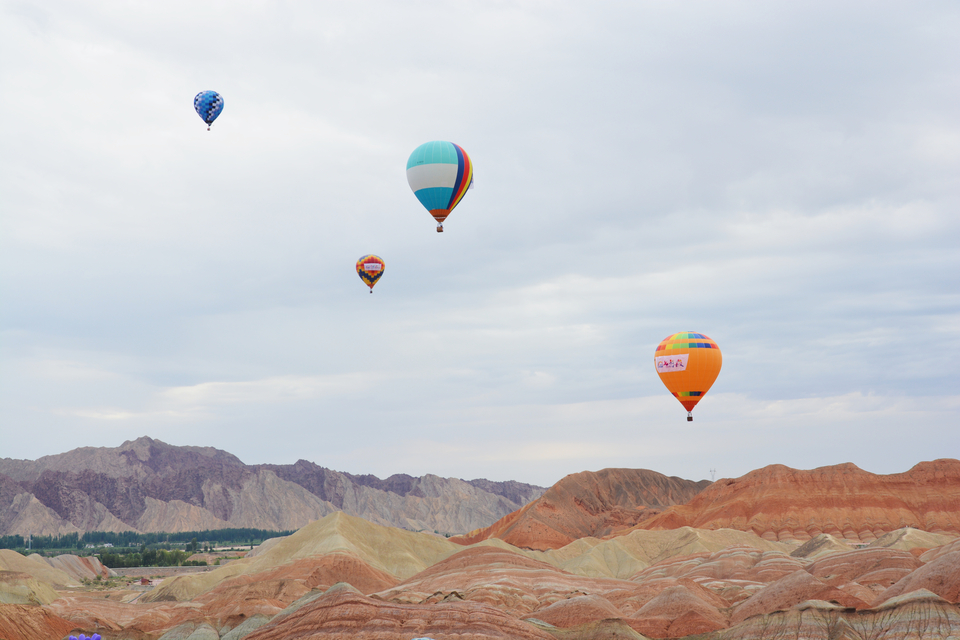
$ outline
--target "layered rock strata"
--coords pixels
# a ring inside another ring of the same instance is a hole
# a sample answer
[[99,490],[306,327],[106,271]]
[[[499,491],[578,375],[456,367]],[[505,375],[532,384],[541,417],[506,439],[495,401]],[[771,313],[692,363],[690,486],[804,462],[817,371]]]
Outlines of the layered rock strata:
[[780,465],[769,466],[749,473],[740,478],[719,480],[685,504],[673,506],[637,526],[644,529],[673,529],[684,526],[706,529],[729,528],[752,532],[766,539],[802,543],[824,533],[851,542],[872,542],[889,532],[908,527],[937,534],[960,535],[960,460],[943,459],[919,463],[907,472],[887,475],[868,473],[849,463],[804,471]]
[[546,491],[543,495],[521,509],[502,518],[488,527],[452,539],[457,543],[468,544],[491,538],[497,538],[517,547],[538,550],[557,549],[581,538],[606,536],[628,530],[639,522],[649,518],[668,506],[686,503],[710,484],[707,480],[695,482],[641,469],[605,469],[598,472],[584,472],[568,475]]

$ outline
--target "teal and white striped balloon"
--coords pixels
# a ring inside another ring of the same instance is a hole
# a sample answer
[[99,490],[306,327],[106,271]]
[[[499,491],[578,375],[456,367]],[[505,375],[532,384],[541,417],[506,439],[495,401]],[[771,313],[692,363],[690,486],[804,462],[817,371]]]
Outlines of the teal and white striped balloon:
[[438,223],[438,231],[442,230],[442,223],[462,199],[472,184],[473,178],[473,165],[467,153],[459,146],[453,143],[444,141],[434,141],[418,146],[408,159],[406,172],[408,183],[421,204],[427,209]]

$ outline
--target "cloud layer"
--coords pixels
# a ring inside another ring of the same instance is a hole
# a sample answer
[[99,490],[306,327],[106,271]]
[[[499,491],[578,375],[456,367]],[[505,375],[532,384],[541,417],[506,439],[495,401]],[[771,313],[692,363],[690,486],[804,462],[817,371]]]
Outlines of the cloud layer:
[[[957,455],[960,306],[960,114],[960,13],[952,3],[776,6],[764,3],[343,2],[308,6],[267,3],[90,3],[3,4],[0,12],[0,111],[0,350],[0,414],[6,429],[0,456],[33,458],[80,446],[112,446],[144,434],[177,444],[220,446],[249,463],[309,460],[340,470],[383,475],[404,472],[551,483],[570,472],[614,466],[644,467],[693,479],[738,475],[773,462],[806,468],[849,461],[874,472],[900,472],[922,459]],[[405,159],[418,144],[435,138],[456,141],[472,155],[477,183],[438,235],[404,181]],[[725,367],[690,425],[651,367],[653,349],[666,335],[700,330],[721,344]],[[206,88],[224,95],[225,109],[210,133],[192,110],[192,95]],[[372,296],[353,271],[356,258],[368,252],[385,258],[386,271]]]

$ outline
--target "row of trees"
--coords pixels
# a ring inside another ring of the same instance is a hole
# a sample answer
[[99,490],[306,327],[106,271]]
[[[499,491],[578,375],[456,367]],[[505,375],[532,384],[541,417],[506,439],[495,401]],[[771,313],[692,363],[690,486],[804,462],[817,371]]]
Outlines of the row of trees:
[[[50,549],[77,549],[82,548],[83,544],[78,533],[71,533],[60,536],[32,536],[29,542],[29,548],[33,550]],[[0,536],[0,548],[7,549],[26,549],[28,546],[28,539],[26,536],[14,535],[7,535],[5,536]]]
[[[32,536],[29,542],[29,549],[34,550],[55,549],[59,550],[82,549],[89,545],[100,547],[110,544],[114,547],[130,547],[182,545],[193,543],[193,550],[198,549],[197,540],[201,540],[207,546],[253,545],[269,538],[291,535],[294,531],[274,531],[250,528],[229,528],[215,530],[168,533],[107,532],[99,531],[90,531],[82,534],[72,533],[55,536]],[[28,547],[27,537],[19,535],[0,536],[0,548],[24,550]]]
[[128,553],[119,553],[108,551],[101,551],[99,555],[100,561],[109,568],[140,567],[148,566],[153,567],[165,566],[206,565],[206,562],[196,562],[187,560],[191,553],[180,550],[168,550],[143,547],[140,552]]
[[108,543],[117,546],[132,546],[151,545],[165,543],[184,544],[196,539],[214,546],[230,545],[258,544],[264,540],[271,538],[284,536],[292,534],[295,530],[279,531],[274,531],[250,528],[228,528],[214,530],[167,533],[160,532],[153,533],[117,532],[89,531],[83,534],[83,543],[101,546]]

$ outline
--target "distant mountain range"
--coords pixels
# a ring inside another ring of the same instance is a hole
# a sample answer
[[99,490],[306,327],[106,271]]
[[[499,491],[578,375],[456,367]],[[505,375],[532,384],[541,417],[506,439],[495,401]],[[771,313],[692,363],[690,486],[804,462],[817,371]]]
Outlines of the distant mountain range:
[[[246,465],[233,454],[211,447],[173,446],[145,436],[113,448],[81,448],[35,460],[0,459],[0,535],[55,535],[91,531],[181,532],[240,527],[292,531],[338,510],[381,525],[453,535],[481,529],[519,510],[544,494],[545,488],[514,481],[499,482],[398,474],[382,479],[372,475],[357,475],[330,470],[303,459],[291,465]],[[665,507],[685,503],[710,483],[684,480],[645,470],[612,470],[572,475],[589,484],[594,475],[609,486],[588,493],[607,496],[595,504],[587,500],[587,508],[604,514],[598,523],[580,524],[568,539],[629,527],[641,519],[660,513]],[[553,500],[565,502],[563,489]]]
[[543,494],[544,488],[514,481],[464,480],[427,475],[420,477],[398,474],[385,479],[333,471],[302,459],[293,465],[246,465],[231,453],[210,447],[174,446],[145,436],[113,448],[81,448],[35,460],[0,459],[0,535],[60,535],[73,532],[98,531],[180,532],[239,527],[292,531],[333,512],[342,511],[381,525],[443,533],[460,533],[490,524]]
[[115,448],[82,448],[32,461],[0,458],[0,535],[52,535],[91,531],[181,532],[238,527],[292,531],[338,510],[386,526],[456,535],[453,541],[466,545],[493,537],[526,549],[558,549],[581,537],[603,538],[626,534],[632,529],[723,528],[752,532],[766,539],[800,543],[824,533],[855,542],[871,542],[886,533],[906,527],[954,535],[960,534],[960,460],[946,459],[920,463],[904,473],[877,476],[848,463],[806,471],[773,464],[736,479],[696,482],[641,469],[609,469],[571,474],[548,489],[514,481],[498,482],[397,474],[385,479],[334,471],[304,460],[291,465],[246,465],[231,453],[210,447],[173,446],[145,436]]

